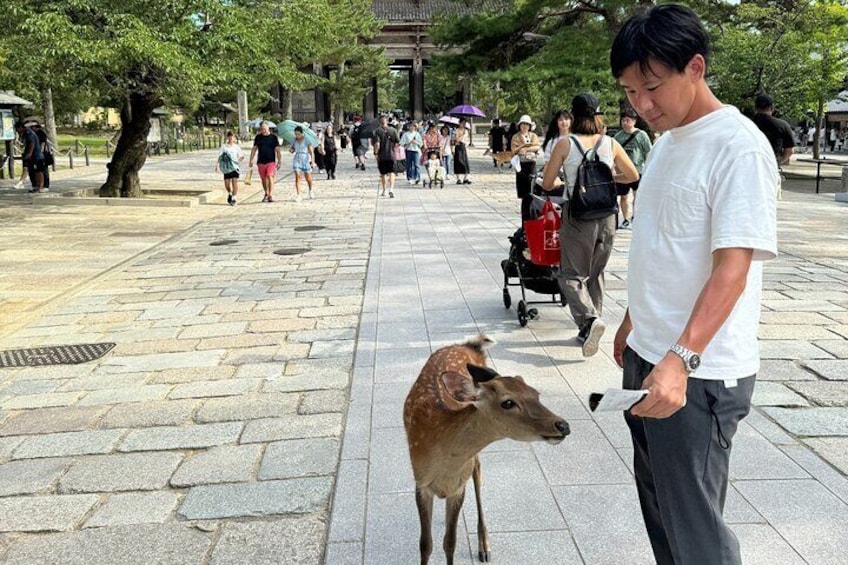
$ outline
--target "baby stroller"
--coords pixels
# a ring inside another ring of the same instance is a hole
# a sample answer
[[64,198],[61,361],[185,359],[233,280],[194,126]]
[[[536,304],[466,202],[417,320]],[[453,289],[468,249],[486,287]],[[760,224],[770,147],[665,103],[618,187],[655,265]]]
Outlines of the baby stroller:
[[428,177],[428,186],[432,189],[434,184],[438,184],[440,188],[444,188],[445,177],[446,175],[445,169],[442,165],[438,150],[429,150],[425,163],[425,167]]
[[[508,258],[500,262],[504,276],[503,301],[505,308],[510,308],[512,303],[509,286],[518,286],[521,290],[521,298],[517,305],[517,315],[520,326],[525,327],[530,319],[538,318],[538,309],[528,307],[528,305],[537,304],[558,303],[563,307],[567,304],[558,284],[559,266],[557,258],[557,264],[540,264],[533,262],[532,258],[537,255],[530,249],[530,245],[536,245],[531,237],[529,244],[525,228],[521,227],[509,237],[510,247]],[[531,207],[531,217],[539,218],[545,202],[549,201],[559,209],[563,198],[548,195],[540,196],[535,189],[532,197],[534,201]],[[531,301],[527,299],[526,290],[550,296],[549,300]],[[516,282],[510,281],[517,278]]]

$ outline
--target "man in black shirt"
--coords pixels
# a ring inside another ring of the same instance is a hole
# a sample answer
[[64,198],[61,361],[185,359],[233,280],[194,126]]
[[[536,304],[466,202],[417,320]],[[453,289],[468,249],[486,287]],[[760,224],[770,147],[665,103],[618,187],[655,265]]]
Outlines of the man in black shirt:
[[[272,192],[277,168],[281,163],[281,152],[279,138],[274,134],[270,133],[268,122],[263,121],[260,126],[259,134],[255,136],[254,143],[249,160],[249,166],[252,167],[256,162],[258,171],[264,191],[263,202],[273,202]],[[258,152],[258,158],[254,160],[257,155]]]
[[394,198],[393,191],[395,179],[394,168],[394,153],[395,147],[399,142],[398,132],[393,128],[388,126],[388,120],[384,115],[380,119],[380,127],[376,129],[373,138],[374,154],[377,158],[379,173],[380,171],[381,196],[385,196],[386,192],[386,183],[388,179],[389,191],[388,193],[390,198]]
[[364,160],[365,152],[365,146],[362,137],[362,123],[360,119],[357,119],[353,127],[350,135],[352,150],[355,160],[355,165],[357,169],[365,170],[365,164]]
[[[493,155],[504,151],[504,139],[507,131],[500,125],[500,120],[495,118],[492,122],[492,126],[488,134],[489,140],[489,147],[490,151]],[[493,158],[494,167],[498,167],[498,162]]]
[[783,120],[773,116],[773,99],[765,93],[760,93],[755,100],[755,114],[753,118],[754,122],[767,138],[773,149],[779,167],[789,163],[794,147],[794,140],[790,125]]

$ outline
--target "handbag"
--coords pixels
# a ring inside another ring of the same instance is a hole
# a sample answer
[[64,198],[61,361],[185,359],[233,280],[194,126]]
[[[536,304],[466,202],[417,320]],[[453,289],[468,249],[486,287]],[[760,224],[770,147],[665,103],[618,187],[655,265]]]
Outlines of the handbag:
[[559,265],[561,248],[559,234],[561,223],[561,215],[550,200],[546,200],[542,208],[542,213],[539,218],[531,220],[525,220],[523,224],[531,256],[530,261],[536,265],[551,266]]
[[399,144],[395,144],[393,151],[393,157],[395,161],[401,161],[406,159],[406,154],[404,148]]

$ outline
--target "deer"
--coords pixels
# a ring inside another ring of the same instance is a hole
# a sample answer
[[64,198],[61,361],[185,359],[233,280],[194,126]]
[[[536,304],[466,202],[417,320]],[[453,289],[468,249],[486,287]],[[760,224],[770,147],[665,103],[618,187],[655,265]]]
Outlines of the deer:
[[415,484],[416,503],[420,522],[420,565],[427,565],[432,552],[432,518],[434,497],[445,498],[446,524],[443,547],[448,565],[453,565],[458,518],[463,504],[468,478],[473,477],[477,514],[478,559],[482,562],[489,562],[491,551],[481,503],[482,472],[478,453],[494,441],[507,438],[519,441],[542,441],[552,444],[560,444],[570,432],[568,423],[540,403],[539,393],[518,376],[502,376],[486,366],[485,349],[495,342],[482,334],[461,343],[441,348],[430,356],[410,390],[404,404],[404,422]]

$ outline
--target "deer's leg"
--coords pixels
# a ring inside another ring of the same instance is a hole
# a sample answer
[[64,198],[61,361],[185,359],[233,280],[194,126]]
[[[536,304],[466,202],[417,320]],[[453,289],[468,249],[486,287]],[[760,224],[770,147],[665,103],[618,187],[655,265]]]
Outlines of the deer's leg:
[[427,565],[431,554],[433,545],[432,540],[432,533],[433,493],[423,491],[420,487],[416,486],[416,501],[420,523],[420,539],[419,544],[421,565]]
[[482,474],[479,458],[475,457],[475,462],[472,474],[478,518],[477,523],[478,545],[478,557],[481,562],[489,562],[490,556],[490,550],[488,534],[484,519],[481,496]]
[[454,553],[456,545],[458,519],[464,501],[465,491],[464,486],[458,494],[446,498],[446,526],[443,546],[446,557],[447,565],[453,565],[454,561]]

